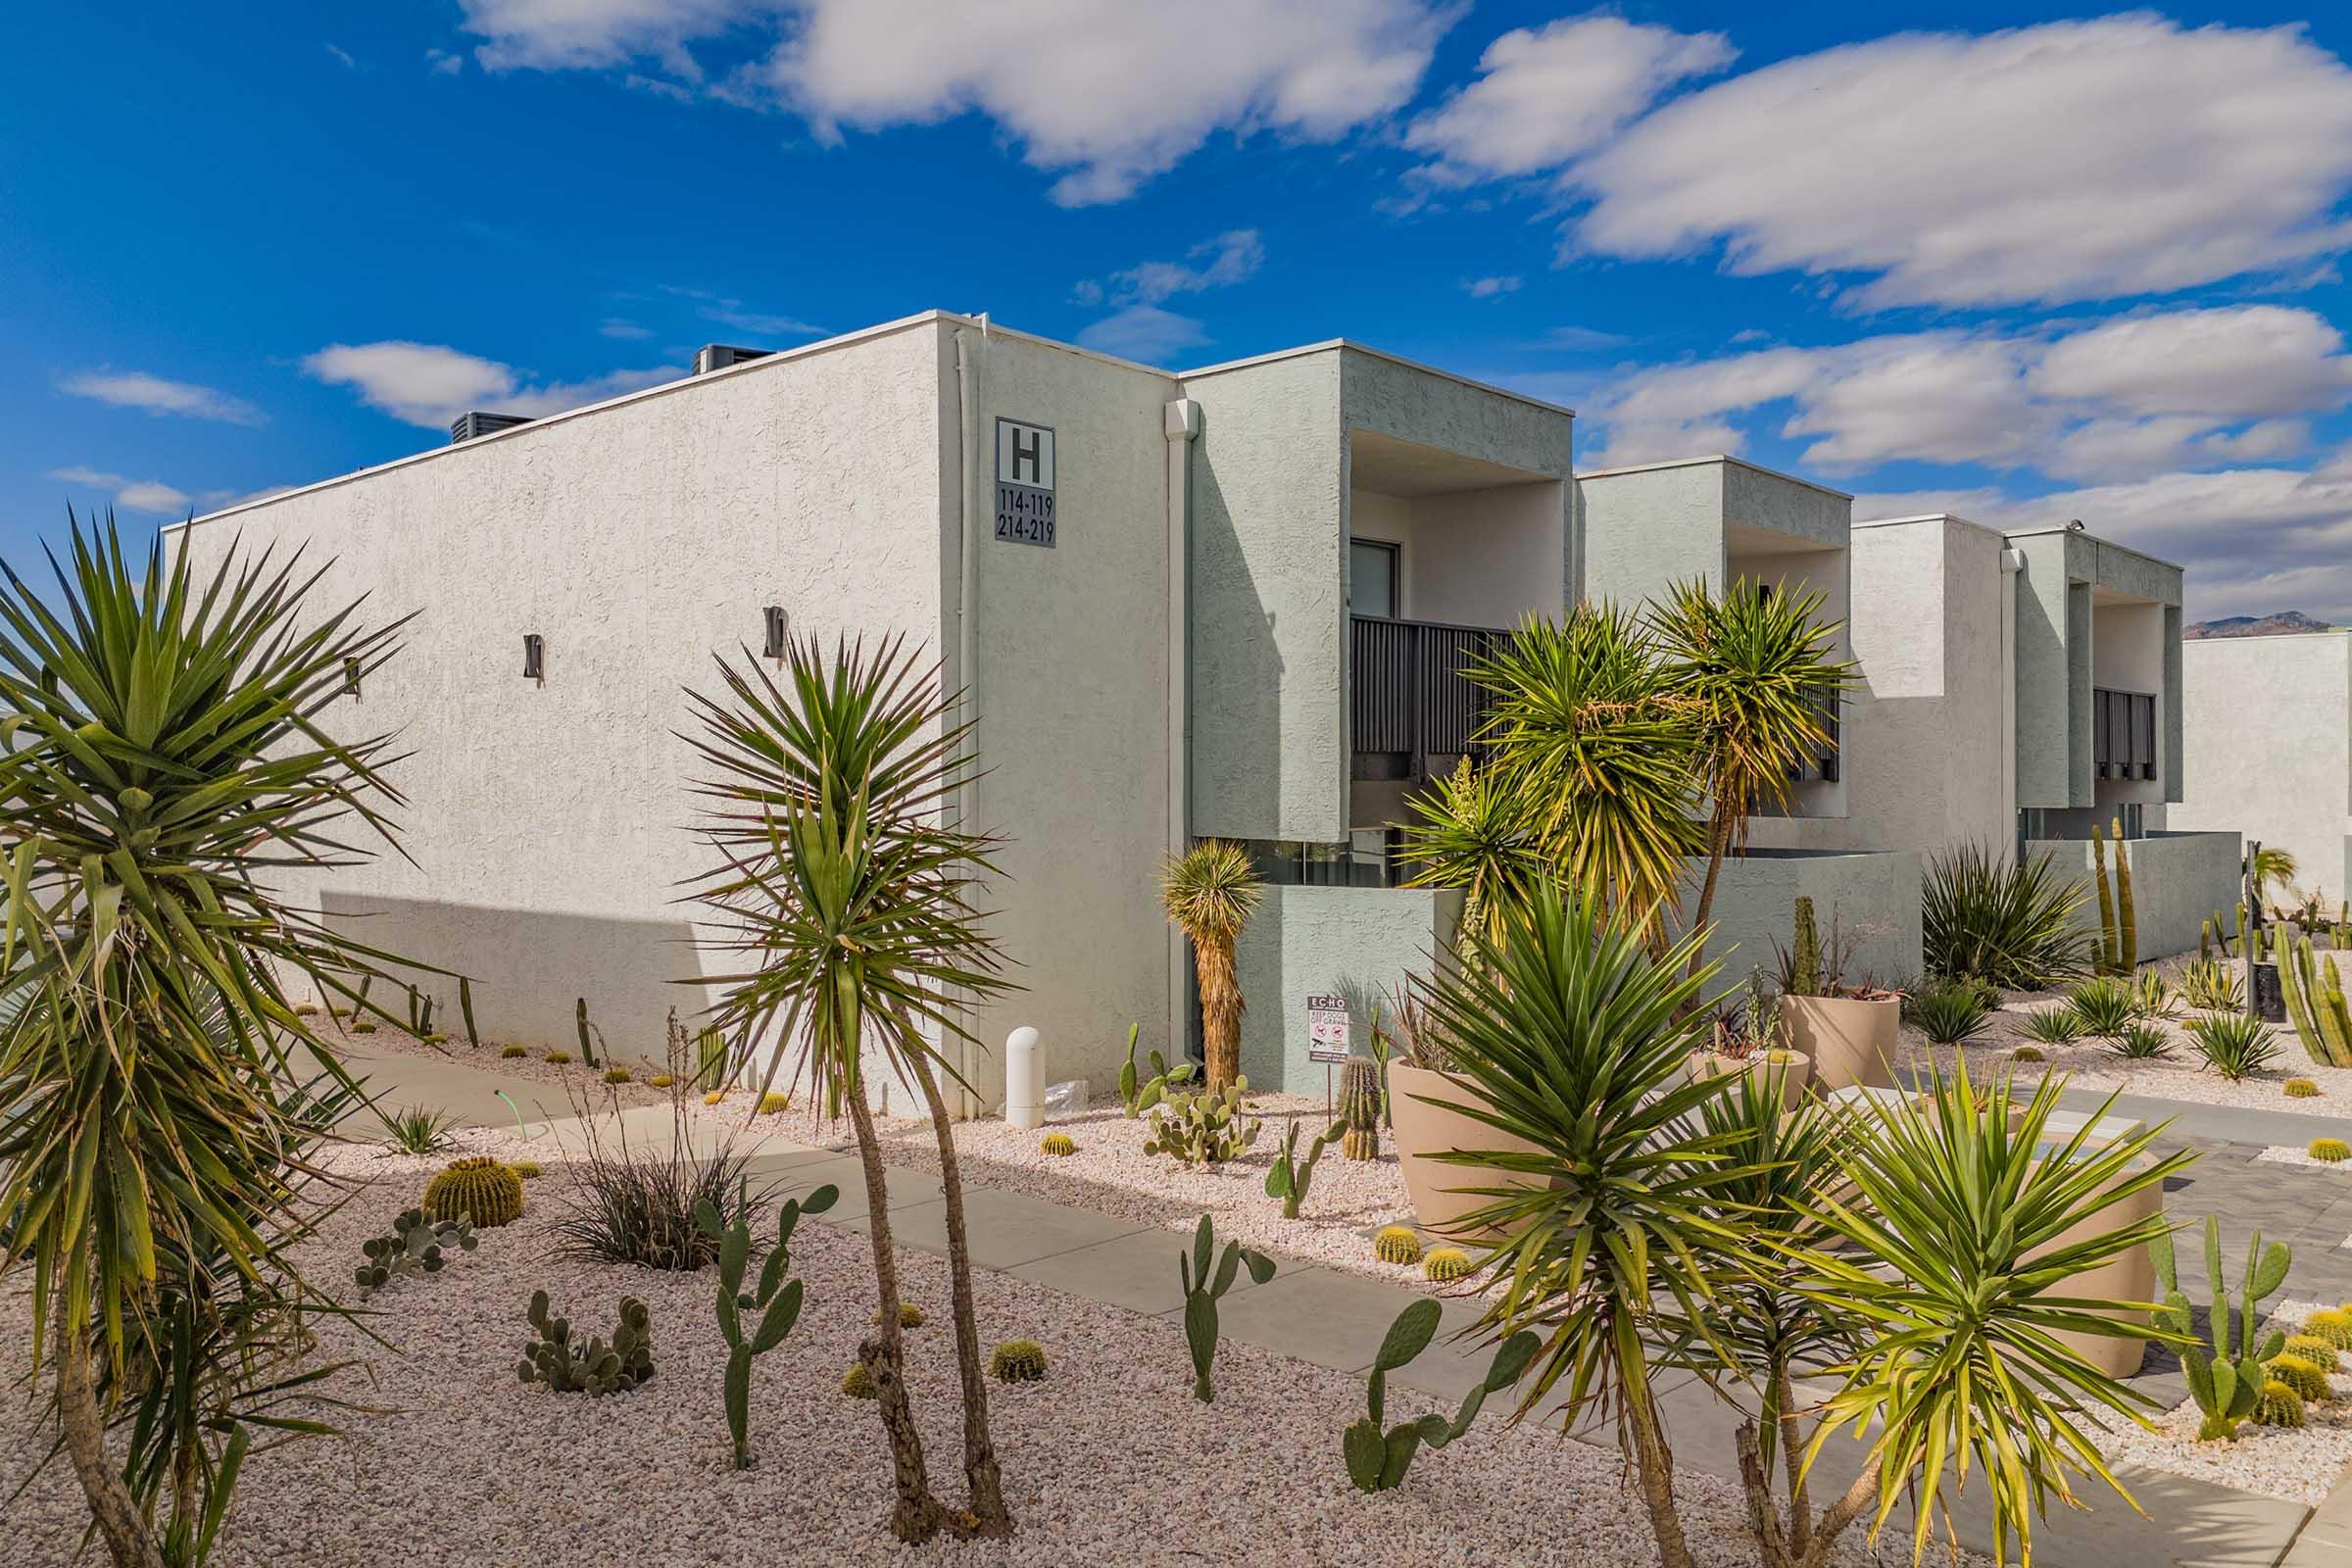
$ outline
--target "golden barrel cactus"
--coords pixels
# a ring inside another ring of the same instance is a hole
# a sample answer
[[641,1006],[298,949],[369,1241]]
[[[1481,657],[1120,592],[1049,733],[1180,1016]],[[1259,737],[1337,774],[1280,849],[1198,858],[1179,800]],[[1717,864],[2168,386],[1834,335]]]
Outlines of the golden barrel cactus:
[[428,1183],[419,1204],[428,1220],[469,1218],[477,1229],[504,1226],[519,1216],[523,1207],[522,1178],[512,1168],[489,1156],[464,1156],[434,1175]]

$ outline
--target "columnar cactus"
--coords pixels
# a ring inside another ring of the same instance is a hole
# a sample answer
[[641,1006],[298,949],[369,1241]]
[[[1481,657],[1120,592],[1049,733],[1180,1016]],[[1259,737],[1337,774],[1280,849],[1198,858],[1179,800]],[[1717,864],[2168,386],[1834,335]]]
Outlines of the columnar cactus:
[[2097,969],[2104,973],[2114,973],[2120,968],[2120,949],[2114,904],[2108,874],[2103,827],[2094,821],[2090,828],[2100,927]]
[[446,1263],[446,1250],[451,1245],[464,1251],[473,1251],[478,1245],[472,1224],[463,1219],[428,1221],[419,1209],[412,1208],[395,1217],[391,1236],[371,1238],[363,1243],[364,1263],[355,1268],[355,1284],[370,1294],[394,1280],[417,1273],[438,1273]]
[[2323,1064],[2352,1067],[2352,1009],[2347,1009],[2339,973],[2331,956],[2319,952],[2309,938],[2282,935],[2278,966],[2282,996],[2290,1020],[2311,1058]]
[[[2252,1237],[2238,1301],[2233,1305],[2224,1279],[2218,1218],[2208,1215],[2204,1231],[2204,1250],[2211,1295],[2208,1346],[2190,1340],[2180,1348],[2183,1372],[2204,1419],[2199,1430],[2199,1441],[2233,1440],[2238,1425],[2253,1413],[2268,1379],[2266,1367],[2282,1353],[2286,1335],[2277,1330],[2258,1343],[2259,1302],[2282,1285],[2292,1256],[2286,1245],[2274,1243],[2265,1249],[2259,1231]],[[2193,1319],[2188,1301],[2180,1290],[2172,1239],[2168,1231],[2149,1244],[2164,1302],[2152,1316],[2156,1326],[2185,1337],[2193,1334]]]
[[433,1220],[467,1218],[479,1229],[508,1225],[521,1214],[524,1200],[521,1180],[510,1167],[487,1155],[460,1157],[430,1179],[422,1196],[420,1207],[426,1217]]
[[1340,1083],[1339,1117],[1346,1130],[1341,1152],[1351,1161],[1377,1159],[1380,1150],[1380,1072],[1378,1064],[1369,1056],[1349,1055],[1343,1064]]
[[1315,1138],[1304,1158],[1298,1157],[1298,1147],[1300,1123],[1293,1118],[1286,1131],[1264,1184],[1265,1194],[1282,1201],[1284,1219],[1297,1219],[1311,1186],[1315,1165],[1329,1145],[1339,1140],[1344,1130],[1341,1122],[1335,1122]]
[[1253,1282],[1262,1286],[1273,1278],[1277,1268],[1272,1259],[1232,1240],[1227,1243],[1212,1278],[1210,1268],[1215,1243],[1211,1217],[1204,1213],[1199,1222],[1189,1254],[1179,1251],[1180,1278],[1186,1298],[1184,1327],[1196,1374],[1195,1397],[1201,1402],[1214,1402],[1215,1395],[1211,1376],[1219,1333],[1218,1302],[1235,1283],[1240,1269],[1246,1265]]
[[640,1298],[623,1297],[611,1345],[600,1337],[592,1337],[583,1345],[574,1339],[567,1319],[550,1315],[548,1294],[543,1289],[534,1293],[527,1315],[536,1337],[525,1347],[516,1370],[522,1383],[544,1383],[552,1392],[608,1395],[631,1391],[652,1378],[655,1368],[651,1352],[650,1311]]
[[1368,1376],[1366,1415],[1343,1431],[1343,1453],[1351,1482],[1366,1494],[1399,1486],[1420,1447],[1441,1448],[1463,1436],[1476,1419],[1488,1396],[1509,1388],[1519,1380],[1541,1347],[1541,1339],[1533,1330],[1518,1330],[1500,1345],[1485,1378],[1471,1390],[1453,1419],[1435,1413],[1384,1430],[1386,1375],[1413,1359],[1433,1340],[1442,1312],[1436,1299],[1422,1298],[1405,1307],[1396,1319],[1378,1350]]
[[459,980],[459,997],[462,1015],[468,1041],[469,1048],[478,1049],[481,1043],[475,1025],[469,980],[462,975]]
[[[719,1243],[716,1317],[729,1353],[724,1382],[725,1410],[733,1446],[734,1468],[747,1469],[754,1463],[748,1443],[750,1377],[754,1358],[779,1347],[795,1325],[804,1300],[804,1281],[789,1278],[791,1239],[802,1214],[828,1211],[839,1197],[837,1188],[827,1183],[802,1199],[787,1199],[779,1212],[777,1234],[752,1290],[744,1289],[752,1246],[748,1203],[739,1203],[731,1223],[723,1219],[715,1204],[706,1198],[696,1203],[696,1221],[703,1233]],[[746,1313],[757,1314],[756,1326],[746,1333]]]
[[2136,967],[2136,932],[2132,872],[2128,846],[2119,815],[2112,822],[2112,836],[2115,841],[2118,916],[2119,964],[2121,972],[2130,973]]
[[575,1000],[575,1025],[581,1058],[585,1065],[593,1068],[599,1066],[592,1043],[592,1034],[601,1034],[590,1021],[586,1000],[583,995]]
[[1794,901],[1788,994],[1797,997],[1816,997],[1822,993],[1821,952],[1813,903],[1809,896],[1799,896]]

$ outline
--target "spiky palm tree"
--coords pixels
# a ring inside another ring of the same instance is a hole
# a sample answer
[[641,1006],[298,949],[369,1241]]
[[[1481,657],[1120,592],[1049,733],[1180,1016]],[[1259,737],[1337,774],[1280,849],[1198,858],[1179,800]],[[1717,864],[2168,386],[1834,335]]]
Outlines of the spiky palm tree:
[[1407,798],[1413,820],[1402,829],[1402,855],[1418,865],[1406,885],[1459,889],[1464,895],[1456,932],[1477,932],[1491,939],[1497,935],[1509,905],[1524,902],[1549,865],[1526,801],[1499,769],[1478,767],[1465,756],[1451,774],[1436,779],[1429,790]]
[[1528,618],[1504,644],[1477,660],[1464,673],[1491,693],[1489,716],[1481,733],[1497,789],[1513,798],[1553,875],[1566,886],[1593,886],[1608,908],[1641,922],[1651,944],[1661,946],[1690,858],[1703,851],[1703,838],[1692,812],[1696,733],[1669,689],[1656,643],[1636,616],[1606,604],[1577,607],[1563,622]]
[[[756,1106],[790,1065],[832,1113],[851,1116],[864,1173],[879,1307],[876,1332],[860,1346],[893,1457],[896,1498],[889,1528],[910,1543],[939,1534],[1007,1536],[1012,1528],[989,1427],[956,1152],[940,1077],[970,1087],[946,1050],[950,1042],[977,1043],[966,1022],[968,1004],[1012,990],[974,898],[996,841],[947,820],[970,765],[971,727],[920,656],[896,636],[873,647],[792,641],[780,684],[751,657],[716,660],[724,695],[688,694],[700,732],[685,736],[704,763],[702,833],[721,860],[694,889],[747,968],[695,981],[723,988],[713,1016],[738,1063],[768,1051]],[[921,1092],[933,1120],[942,1170],[963,1417],[968,1516],[933,1495],[904,1375],[899,1292],[883,1164],[869,1102],[869,1066],[885,1066]]]
[[2268,891],[2273,883],[2290,886],[2298,871],[2297,861],[2291,853],[2281,848],[2272,846],[2259,849],[2251,858],[2249,871],[2252,878],[2254,897],[2258,906],[2268,908]]
[[1688,926],[1700,930],[1709,919],[1724,858],[1746,844],[1750,816],[1788,805],[1791,765],[1816,756],[1830,739],[1829,725],[1854,664],[1835,658],[1836,624],[1817,620],[1825,597],[1818,591],[1792,592],[1742,579],[1719,595],[1698,580],[1677,585],[1650,613],[1668,690],[1694,728],[1697,783],[1705,799],[1704,870]]
[[[398,632],[310,602],[319,576],[293,557],[229,549],[208,574],[153,546],[134,575],[112,518],[89,537],[76,521],[50,599],[9,569],[0,596],[0,838],[9,849],[0,998],[0,1279],[30,1266],[34,1367],[49,1363],[63,1446],[118,1568],[201,1562],[227,1505],[258,1411],[247,1397],[284,1367],[318,1299],[285,1250],[318,1214],[302,1195],[305,1151],[324,1130],[304,1047],[346,1096],[357,1088],[289,999],[289,984],[356,999],[353,982],[390,962],[279,895],[284,876],[364,862],[367,837],[393,845],[387,737],[348,741],[328,733],[322,714],[344,695],[348,668],[371,671],[395,652]],[[105,1447],[106,1425],[151,1387],[158,1368],[204,1396],[141,1412],[127,1479]]]
[[1202,1021],[1206,1088],[1219,1093],[1239,1077],[1240,1030],[1246,1004],[1239,985],[1236,951],[1239,938],[1260,902],[1262,882],[1241,844],[1208,838],[1168,861],[1162,872],[1162,899],[1168,915],[1193,945]]

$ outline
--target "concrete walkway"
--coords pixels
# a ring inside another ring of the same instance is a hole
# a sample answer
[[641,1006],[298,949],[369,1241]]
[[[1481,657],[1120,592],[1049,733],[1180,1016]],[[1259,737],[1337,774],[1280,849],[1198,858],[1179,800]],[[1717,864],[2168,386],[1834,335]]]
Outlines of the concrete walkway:
[[[2087,1512],[2057,1507],[2034,1533],[2036,1562],[2062,1568],[2352,1568],[2352,1491],[2342,1491],[2319,1510],[2153,1471],[2126,1468],[2118,1473],[2147,1512],[2142,1518],[2102,1490],[2082,1490]],[[1174,1231],[966,1181],[965,1212],[974,1262],[1084,1298],[1176,1322],[1182,1318],[1177,1257],[1190,1239]],[[1364,1372],[1392,1320],[1422,1293],[1350,1272],[1285,1258],[1275,1279],[1258,1287],[1244,1273],[1222,1307],[1224,1336],[1307,1362],[1349,1372]],[[406,1053],[378,1052],[360,1061],[386,1104],[429,1103],[494,1124],[482,1102],[507,1112],[492,1091],[505,1087],[525,1109],[562,1098],[540,1082],[511,1078],[458,1057],[429,1060]],[[821,1221],[860,1233],[868,1226],[862,1172],[855,1155],[774,1137],[765,1142],[750,1167],[785,1197],[831,1183],[843,1197]],[[1686,1382],[1662,1397],[1679,1466],[1737,1481],[1733,1437],[1740,1415],[1700,1386]],[[1471,1304],[1446,1299],[1440,1339],[1391,1381],[1446,1404],[1457,1400],[1483,1374],[1491,1353],[1451,1342],[1477,1315]],[[2253,1205],[2248,1188],[2259,1182],[2299,1189],[2310,1180],[2340,1184],[2352,1203],[2352,1180],[2293,1167],[2251,1164],[2242,1145],[2227,1175],[2217,1168],[2204,1198],[2230,1219],[2281,1219],[2278,1197]],[[888,1188],[894,1237],[900,1246],[935,1252],[946,1250],[944,1201],[936,1177],[904,1168],[891,1170]],[[2237,1112],[2207,1118],[2208,1107],[2136,1101],[2126,1109],[2154,1121],[2170,1116],[2190,1143],[2208,1119],[2219,1134],[2245,1133]],[[1958,1519],[1963,1544],[1989,1552],[1989,1527],[1981,1483],[1973,1484]],[[2176,1365],[2153,1356],[2138,1385],[2168,1405],[2185,1396]],[[1822,1457],[1815,1491],[1841,1486],[1858,1470],[1859,1446]],[[632,1139],[667,1136],[668,1109],[650,1105],[625,1112]],[[1907,1555],[1908,1511],[1898,1511],[1882,1543],[1890,1559]],[[553,1144],[569,1151],[579,1143],[578,1123],[560,1118],[548,1128]],[[1597,1422],[1572,1435],[1578,1440],[1612,1446],[1613,1433]],[[2352,1222],[2328,1216],[2338,1241]]]

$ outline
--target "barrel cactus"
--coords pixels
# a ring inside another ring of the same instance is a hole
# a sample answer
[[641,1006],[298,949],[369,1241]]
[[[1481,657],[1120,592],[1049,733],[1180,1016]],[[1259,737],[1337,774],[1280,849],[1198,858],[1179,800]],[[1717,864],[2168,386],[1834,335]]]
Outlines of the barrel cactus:
[[840,1390],[844,1396],[855,1398],[871,1399],[878,1397],[878,1391],[869,1368],[862,1360],[852,1364],[842,1379]]
[[2312,1312],[2301,1327],[2304,1334],[2320,1339],[2340,1350],[2352,1350],[2352,1313],[2338,1308],[2329,1308]]
[[377,1032],[377,1025],[372,1021],[362,1019],[351,1023],[350,1032],[356,1035],[370,1035]]
[[704,1096],[703,1102],[708,1106],[715,1106],[724,1102],[727,1097],[725,1090],[710,1091]]
[[1042,1346],[1031,1340],[1014,1340],[999,1345],[992,1352],[990,1371],[999,1381],[1007,1383],[1043,1381],[1047,1373],[1047,1357]]
[[1411,1227],[1393,1225],[1380,1230],[1374,1238],[1374,1253],[1379,1260],[1394,1264],[1408,1265],[1421,1261],[1422,1245],[1416,1232]]
[[2314,1160],[2326,1163],[2337,1163],[2352,1157],[2352,1145],[2343,1140],[2334,1138],[2323,1138],[2312,1141],[2307,1148],[2307,1155]]
[[2317,1366],[2326,1372],[2336,1372],[2341,1366],[2341,1355],[2337,1348],[2321,1338],[2305,1333],[2289,1335],[2284,1344],[2283,1353],[2296,1356]]
[[514,1171],[517,1178],[526,1181],[537,1179],[543,1174],[543,1166],[536,1160],[518,1160],[509,1162],[509,1168]]
[[615,1066],[607,1070],[603,1075],[603,1081],[610,1085],[617,1085],[626,1084],[632,1081],[632,1073],[624,1067]]
[[502,1048],[500,1054],[503,1059],[517,1059],[527,1057],[529,1054],[528,1048],[518,1044],[508,1044]]
[[622,1298],[612,1342],[593,1336],[583,1344],[573,1337],[567,1318],[551,1315],[547,1292],[535,1291],[527,1314],[535,1336],[525,1347],[516,1370],[523,1384],[540,1383],[557,1393],[582,1393],[599,1396],[629,1392],[652,1378],[655,1368],[651,1351],[650,1311],[643,1300],[632,1296]]
[[1346,1130],[1340,1149],[1345,1158],[1360,1161],[1378,1158],[1380,1151],[1380,1070],[1377,1062],[1369,1056],[1349,1055],[1343,1064],[1339,1092],[1339,1117]]
[[782,1113],[790,1108],[791,1097],[788,1092],[771,1091],[762,1095],[757,1112],[761,1115],[772,1115]]
[[2041,1063],[2047,1060],[2045,1054],[2033,1046],[2024,1046],[2016,1049],[2012,1054],[2013,1061],[2021,1063]]
[[2306,1411],[2304,1398],[2284,1382],[2274,1378],[2267,1381],[2249,1419],[2256,1425],[2278,1428],[2300,1428],[2306,1424]]
[[1054,1131],[1044,1135],[1039,1144],[1040,1152],[1048,1156],[1063,1157],[1074,1155],[1079,1150],[1072,1136],[1064,1132]]
[[2292,1389],[2308,1402],[2322,1401],[2329,1397],[2329,1388],[2323,1367],[2284,1351],[2267,1364],[2269,1376]]
[[1424,1258],[1422,1266],[1425,1277],[1433,1283],[1448,1283],[1467,1276],[1472,1270],[1471,1260],[1465,1251],[1457,1248],[1442,1247],[1430,1250]]
[[2294,1078],[2286,1081],[2282,1087],[2283,1094],[2289,1098],[2318,1098],[2322,1091],[2316,1082],[2307,1078]]
[[[925,1321],[925,1316],[919,1307],[913,1302],[901,1300],[899,1314],[902,1329],[912,1329],[921,1327]],[[881,1309],[877,1308],[873,1321],[877,1326],[882,1322]]]
[[489,1156],[463,1156],[429,1179],[419,1205],[428,1219],[469,1218],[477,1228],[490,1228],[508,1225],[521,1214],[523,1207],[521,1177],[512,1168]]
[[569,1064],[572,1058],[569,1053],[562,1050],[551,1050],[545,1054],[543,1058],[547,1063],[561,1066]]

